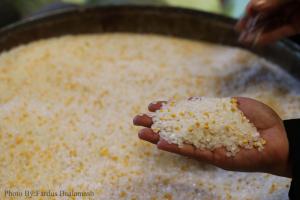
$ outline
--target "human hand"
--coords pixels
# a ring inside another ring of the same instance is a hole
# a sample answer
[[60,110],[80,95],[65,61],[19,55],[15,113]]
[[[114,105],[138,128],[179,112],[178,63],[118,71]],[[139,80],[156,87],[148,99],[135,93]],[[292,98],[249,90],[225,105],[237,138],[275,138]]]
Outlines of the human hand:
[[[219,148],[212,150],[198,149],[191,145],[187,144],[180,148],[175,144],[170,144],[166,141],[160,138],[159,134],[154,132],[150,127],[153,123],[151,118],[145,114],[136,116],[133,121],[134,125],[146,127],[139,131],[139,138],[157,145],[159,149],[190,157],[200,161],[206,162],[227,170],[237,171],[260,172],[265,172],[277,175],[289,177],[291,176],[290,164],[288,160],[289,150],[289,145],[284,126],[280,118],[271,108],[264,104],[255,100],[249,98],[237,97],[238,105],[239,108],[244,114],[255,126],[261,135],[266,141],[263,151],[259,151],[256,149],[242,149],[233,157],[227,157],[225,148]],[[151,113],[161,108],[162,102],[158,102],[156,103],[152,103],[147,107]]]
[[280,39],[294,35],[300,33],[300,15],[299,11],[300,7],[300,1],[296,0],[251,0],[247,6],[245,16],[240,19],[236,25],[236,29],[241,33],[240,36],[239,41],[245,44],[266,45],[276,41]]

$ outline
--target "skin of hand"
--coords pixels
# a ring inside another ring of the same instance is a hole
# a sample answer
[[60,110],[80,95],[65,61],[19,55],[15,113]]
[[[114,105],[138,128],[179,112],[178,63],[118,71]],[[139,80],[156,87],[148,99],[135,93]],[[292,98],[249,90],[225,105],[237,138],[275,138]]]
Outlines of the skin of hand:
[[247,6],[245,16],[240,19],[236,25],[236,30],[240,32],[240,36],[239,41],[245,44],[266,45],[286,37],[292,36],[300,33],[300,1],[296,0],[251,0]]
[[[250,172],[263,172],[286,177],[291,177],[291,167],[289,163],[289,146],[286,132],[281,119],[271,108],[264,104],[253,99],[241,97],[236,97],[239,108],[250,121],[258,130],[261,135],[266,141],[263,152],[256,149],[242,149],[233,157],[228,157],[224,148],[219,148],[212,150],[198,149],[191,145],[187,144],[180,148],[175,144],[170,144],[159,136],[159,134],[154,132],[150,127],[153,123],[151,117],[145,114],[137,115],[133,120],[134,125],[145,127],[139,131],[139,138],[147,141],[156,144],[157,148],[163,150],[185,156],[220,167],[226,170]],[[160,108],[163,102],[158,102],[156,103],[152,103],[148,106],[149,112],[154,112]]]

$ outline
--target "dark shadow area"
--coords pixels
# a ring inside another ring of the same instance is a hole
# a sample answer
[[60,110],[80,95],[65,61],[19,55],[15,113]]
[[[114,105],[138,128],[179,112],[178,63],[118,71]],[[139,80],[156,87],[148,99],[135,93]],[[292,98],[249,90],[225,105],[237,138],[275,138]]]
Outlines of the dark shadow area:
[[2,27],[9,24],[14,22],[20,19],[21,17],[21,16],[17,9],[11,2],[12,1],[4,0],[0,0],[0,27]]

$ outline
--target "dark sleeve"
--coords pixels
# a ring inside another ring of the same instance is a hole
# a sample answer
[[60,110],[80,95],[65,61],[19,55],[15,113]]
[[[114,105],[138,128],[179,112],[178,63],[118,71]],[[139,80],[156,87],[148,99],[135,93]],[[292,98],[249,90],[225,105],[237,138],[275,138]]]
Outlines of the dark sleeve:
[[294,119],[292,120],[286,120],[285,119],[284,124],[289,142],[289,152],[290,160],[292,164],[292,181],[289,193],[289,198],[292,200],[300,200],[300,134],[298,134],[298,132],[300,133],[300,119]]

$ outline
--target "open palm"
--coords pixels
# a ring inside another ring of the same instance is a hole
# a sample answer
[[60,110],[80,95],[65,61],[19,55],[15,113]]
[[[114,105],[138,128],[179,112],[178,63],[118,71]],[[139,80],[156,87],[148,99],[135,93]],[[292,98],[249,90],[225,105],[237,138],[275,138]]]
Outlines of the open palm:
[[[264,104],[255,100],[249,98],[237,97],[239,108],[249,120],[253,123],[267,143],[265,145],[264,150],[260,152],[256,149],[242,149],[233,157],[226,156],[226,150],[223,148],[218,148],[211,151],[210,150],[198,149],[191,145],[185,145],[179,148],[177,144],[171,144],[159,137],[159,134],[154,132],[151,128],[152,123],[153,123],[151,118],[145,114],[136,116],[133,121],[134,125],[146,127],[139,131],[139,137],[142,139],[157,145],[159,149],[190,157],[200,161],[206,162],[227,170],[257,172],[265,172],[288,177],[290,176],[290,168],[288,160],[288,141],[284,127],[281,119],[271,108]],[[158,102],[149,104],[148,108],[150,112],[154,112],[161,107],[162,102]]]

